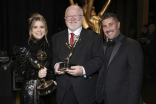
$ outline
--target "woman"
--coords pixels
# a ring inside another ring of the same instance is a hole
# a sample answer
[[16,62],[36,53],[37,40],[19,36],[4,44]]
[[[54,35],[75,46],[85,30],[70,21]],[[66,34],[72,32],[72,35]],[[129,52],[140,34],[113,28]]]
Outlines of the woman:
[[39,14],[33,14],[29,19],[29,36],[30,36],[27,42],[21,43],[14,46],[14,54],[16,55],[17,59],[17,73],[24,77],[21,94],[21,104],[49,104],[49,95],[43,96],[39,96],[37,89],[37,86],[41,84],[42,83],[41,79],[43,78],[46,80],[50,80],[54,79],[54,73],[52,67],[51,69],[52,57],[52,53],[50,44],[48,42],[47,37],[47,33],[48,31],[46,22],[43,16]]

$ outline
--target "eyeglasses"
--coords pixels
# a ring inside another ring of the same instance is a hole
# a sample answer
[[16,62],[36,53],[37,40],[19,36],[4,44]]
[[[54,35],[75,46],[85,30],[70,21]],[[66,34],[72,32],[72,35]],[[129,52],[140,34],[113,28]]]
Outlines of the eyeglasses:
[[79,17],[84,15],[75,15],[71,16],[66,16],[66,18],[71,19],[72,17],[76,18],[80,18]]

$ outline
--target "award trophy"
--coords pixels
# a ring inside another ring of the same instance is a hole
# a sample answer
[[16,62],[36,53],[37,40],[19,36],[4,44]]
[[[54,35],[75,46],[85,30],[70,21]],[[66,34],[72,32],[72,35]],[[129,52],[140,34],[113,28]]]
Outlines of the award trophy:
[[75,66],[75,64],[73,63],[69,63],[69,61],[73,53],[73,50],[77,42],[80,42],[81,40],[78,35],[74,35],[73,39],[74,43],[73,45],[68,43],[66,40],[66,45],[69,49],[70,51],[69,55],[65,58],[66,62],[60,63],[60,66],[59,71],[62,71],[67,69],[74,70],[70,68],[72,67],[70,66]]
[[[44,96],[42,95],[46,95],[52,92],[56,89],[56,85],[55,85],[53,80],[51,80],[45,81],[44,77],[43,79],[40,80],[43,81],[41,84],[37,86],[37,90],[39,95]],[[43,65],[42,61],[44,61],[47,57],[47,55],[45,51],[39,51],[37,54],[37,60],[35,57],[31,57],[29,60],[30,62],[35,68],[39,70],[45,67],[46,67],[47,63],[47,62]],[[41,62],[39,62],[40,59]]]

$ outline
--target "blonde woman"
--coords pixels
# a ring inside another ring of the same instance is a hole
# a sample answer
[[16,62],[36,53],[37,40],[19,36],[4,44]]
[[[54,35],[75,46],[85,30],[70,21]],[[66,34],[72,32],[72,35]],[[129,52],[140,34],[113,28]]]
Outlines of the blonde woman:
[[37,14],[33,14],[29,19],[29,37],[28,41],[15,45],[13,51],[17,58],[17,73],[24,77],[21,94],[21,104],[49,104],[49,95],[41,96],[39,95],[37,90],[37,86],[41,84],[41,79],[44,78],[47,80],[53,80],[54,78],[53,70],[51,66],[52,60],[52,55],[51,46],[47,39],[47,33],[48,31],[47,24],[43,16],[39,14],[35,13]]

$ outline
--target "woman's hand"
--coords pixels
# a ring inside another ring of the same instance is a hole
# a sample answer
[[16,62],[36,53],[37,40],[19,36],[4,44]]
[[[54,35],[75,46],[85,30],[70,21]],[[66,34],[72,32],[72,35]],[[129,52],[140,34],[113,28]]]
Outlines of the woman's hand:
[[39,78],[43,78],[46,77],[47,73],[47,68],[45,67],[43,68],[40,70],[39,70],[38,74]]

